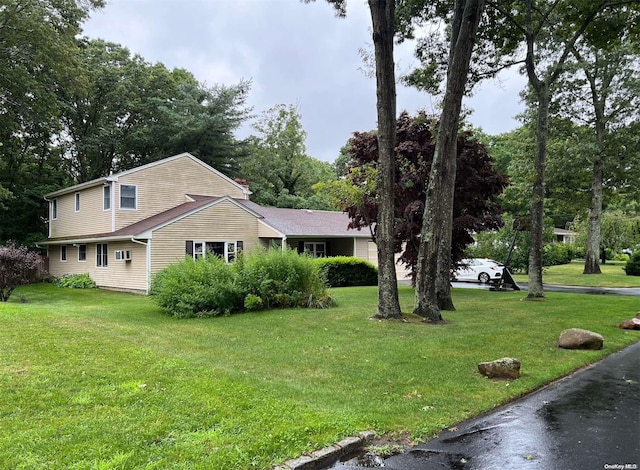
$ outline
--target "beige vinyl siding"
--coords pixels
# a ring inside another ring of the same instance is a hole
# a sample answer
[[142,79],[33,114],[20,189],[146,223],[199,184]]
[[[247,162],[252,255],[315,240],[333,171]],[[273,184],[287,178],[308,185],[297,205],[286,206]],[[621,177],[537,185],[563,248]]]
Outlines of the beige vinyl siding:
[[[78,247],[73,245],[67,245],[67,262],[60,262],[60,246],[54,245],[49,246],[49,273],[58,278],[66,274],[79,274],[88,273],[99,287],[145,293],[147,280],[146,269],[146,247],[137,243],[127,242],[109,242],[108,247],[108,264],[106,268],[96,266],[96,243],[87,243],[87,259],[83,262],[78,261]],[[115,250],[132,250],[132,261],[115,261]]]
[[153,232],[152,245],[151,274],[155,274],[168,265],[185,259],[186,253],[186,248],[185,244],[187,240],[206,241],[242,241],[244,250],[248,250],[261,245],[258,239],[258,221],[256,217],[229,201],[224,201],[168,225]]
[[103,186],[100,185],[79,191],[80,199],[80,211],[75,211],[75,193],[71,193],[63,195],[57,198],[58,202],[58,217],[54,220],[50,220],[51,226],[51,237],[79,236],[93,234],[110,232],[112,228],[111,211],[103,211]]
[[258,236],[261,238],[276,238],[280,239],[282,238],[282,234],[274,229],[263,223],[258,223]]
[[[96,271],[95,281],[99,287],[131,291],[137,291],[146,292],[147,284],[147,266],[146,247],[138,243],[128,242],[112,242],[108,244],[108,268],[96,267],[96,245],[92,243],[93,251],[93,257],[89,260]],[[131,250],[132,254],[132,261],[115,260],[115,250]]]
[[[410,270],[402,263],[398,262],[401,254],[395,254],[396,268],[396,275],[398,280],[410,279],[411,275]],[[377,266],[378,266],[377,246],[374,241],[368,240],[368,250],[367,248],[368,256],[368,260]]]
[[356,243],[354,256],[367,260],[371,262],[377,266],[377,247],[374,242],[370,239],[362,238],[357,238]]
[[[242,189],[188,157],[184,156],[148,167],[143,170],[120,176],[115,186],[113,205],[116,209],[116,230],[154,215],[186,202],[186,194],[210,196],[230,196],[234,198],[245,199]],[[132,185],[137,187],[136,199],[137,209],[120,209],[120,185]]]

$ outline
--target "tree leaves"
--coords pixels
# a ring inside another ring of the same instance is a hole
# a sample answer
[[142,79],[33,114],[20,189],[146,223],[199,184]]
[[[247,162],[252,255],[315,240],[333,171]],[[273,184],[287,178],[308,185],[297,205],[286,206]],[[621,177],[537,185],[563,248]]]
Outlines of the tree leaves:
[[[438,123],[423,112],[412,118],[405,112],[400,115],[397,122],[395,206],[395,241],[396,251],[401,254],[401,260],[415,272],[426,189],[435,147],[434,133]],[[463,132],[458,136],[457,173],[455,190],[452,259],[456,261],[462,259],[465,247],[473,241],[470,233],[497,228],[501,225],[500,208],[496,199],[507,184],[507,177],[494,169],[494,162],[489,156],[484,146],[469,132]],[[378,197],[377,187],[371,183],[377,167],[377,136],[371,132],[355,132],[347,147],[352,159],[345,175],[346,183],[334,184],[334,194],[338,196],[341,208],[349,214],[352,228],[360,228],[373,225],[377,219]],[[344,187],[349,184],[357,188],[349,191]]]

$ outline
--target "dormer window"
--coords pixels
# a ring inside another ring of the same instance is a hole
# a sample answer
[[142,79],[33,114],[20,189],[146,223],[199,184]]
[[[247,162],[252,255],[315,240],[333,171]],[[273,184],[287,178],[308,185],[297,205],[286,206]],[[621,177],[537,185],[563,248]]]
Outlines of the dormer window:
[[137,187],[133,185],[120,185],[120,209],[137,209]]

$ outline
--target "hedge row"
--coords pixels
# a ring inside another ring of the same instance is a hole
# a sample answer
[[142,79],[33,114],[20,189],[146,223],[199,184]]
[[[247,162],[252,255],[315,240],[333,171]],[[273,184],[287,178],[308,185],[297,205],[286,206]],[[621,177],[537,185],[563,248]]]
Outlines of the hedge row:
[[343,256],[341,257],[318,258],[317,261],[329,287],[366,286],[370,286],[377,285],[378,275],[377,268],[371,263],[360,258]]

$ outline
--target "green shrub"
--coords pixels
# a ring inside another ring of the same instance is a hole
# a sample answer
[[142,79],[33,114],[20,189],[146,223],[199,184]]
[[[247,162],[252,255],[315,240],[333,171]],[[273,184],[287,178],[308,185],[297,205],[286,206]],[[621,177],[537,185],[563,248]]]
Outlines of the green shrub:
[[88,289],[97,287],[96,283],[91,279],[88,273],[82,274],[68,274],[57,280],[56,283],[59,287],[65,288]]
[[563,243],[551,243],[544,246],[543,253],[543,266],[552,266],[571,263],[574,252],[570,246],[570,245]]
[[630,256],[628,254],[624,253],[616,253],[614,257],[614,261],[620,261],[627,262],[630,260]]
[[181,318],[227,315],[246,310],[258,310],[272,308],[307,307],[322,308],[332,305],[332,298],[327,294],[325,281],[317,264],[312,258],[298,255],[294,250],[266,250],[240,254],[234,263],[229,265],[215,255],[196,260],[188,258],[181,262],[167,267],[156,275],[153,281],[151,293],[157,303],[172,315]]
[[321,271],[327,279],[327,283],[329,287],[366,286],[372,286],[377,285],[378,277],[377,268],[369,262],[360,258],[344,256],[340,257],[318,258],[317,261]]
[[263,307],[263,303],[262,298],[253,294],[249,294],[245,297],[244,304],[245,309],[250,311],[257,310],[261,310]]
[[640,251],[635,251],[627,262],[624,268],[625,274],[635,276],[640,276]]
[[[324,299],[330,303],[330,298],[326,292],[326,282],[319,266],[313,258],[299,254],[293,250],[270,249],[272,250],[257,250],[250,252],[244,252],[232,266],[238,277],[238,281],[246,296],[252,295],[261,299],[261,308],[283,308],[309,306],[317,306],[318,299]],[[258,302],[251,297],[250,304],[255,310],[258,306]]]
[[577,245],[573,245],[574,257],[573,255],[574,260],[576,258],[582,259],[586,258],[586,251],[587,251],[585,246]]
[[151,292],[156,302],[174,316],[181,318],[200,317],[232,314],[243,309],[245,296],[238,284],[235,274],[223,260],[216,256],[209,256],[196,260],[188,258],[181,262],[169,266],[157,274],[154,279]]
[[611,248],[605,248],[604,253],[605,251],[605,259],[608,260],[612,260],[615,258],[615,254],[616,254],[615,250]]

